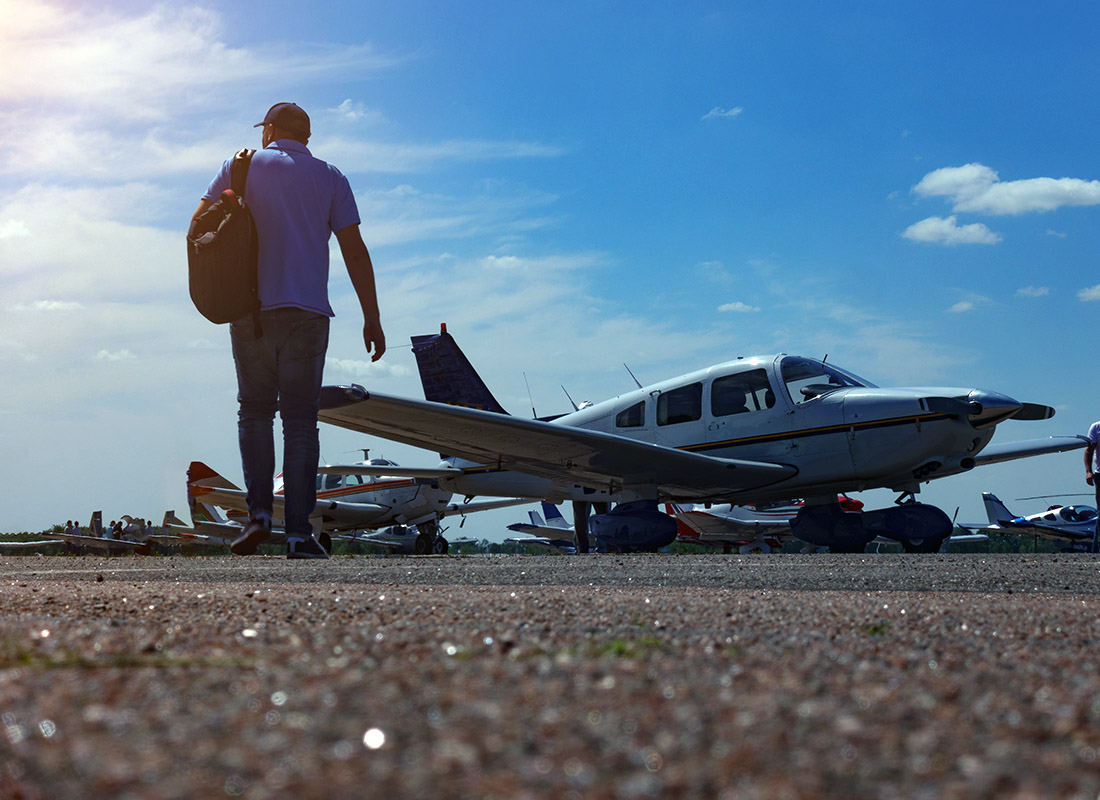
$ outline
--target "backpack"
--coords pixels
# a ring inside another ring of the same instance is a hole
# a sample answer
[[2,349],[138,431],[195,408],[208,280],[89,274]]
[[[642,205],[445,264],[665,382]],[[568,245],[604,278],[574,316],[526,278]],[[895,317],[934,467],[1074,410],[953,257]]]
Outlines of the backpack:
[[230,176],[231,189],[223,191],[221,197],[203,213],[192,220],[187,235],[190,296],[197,309],[210,321],[218,324],[236,321],[251,314],[258,331],[260,306],[257,276],[258,241],[255,223],[244,197],[248,171],[254,150],[242,149],[235,154],[231,163]]

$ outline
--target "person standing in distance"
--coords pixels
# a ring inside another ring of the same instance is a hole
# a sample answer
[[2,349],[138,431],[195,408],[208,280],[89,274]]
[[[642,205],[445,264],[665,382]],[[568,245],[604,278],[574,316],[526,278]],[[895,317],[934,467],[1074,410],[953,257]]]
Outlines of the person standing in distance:
[[[1100,420],[1091,425],[1087,435],[1087,445],[1084,453],[1085,475],[1087,484],[1095,487],[1097,508],[1100,509],[1100,483],[1096,479],[1096,473],[1100,472],[1100,461],[1097,457],[1097,450],[1100,445]],[[1098,516],[1093,538],[1092,548],[1091,552],[1095,553],[1100,552],[1100,516]]]
[[[259,336],[251,316],[231,323],[231,339],[239,392],[238,432],[250,519],[231,547],[233,554],[248,555],[269,538],[272,523],[274,456],[273,418],[278,409],[283,427],[284,520],[288,558],[328,558],[328,553],[316,542],[309,520],[316,503],[316,473],[319,457],[317,418],[330,319],[334,315],[327,296],[330,234],[335,233],[347,271],[360,303],[364,319],[363,336],[367,351],[376,362],[386,350],[377,299],[373,266],[359,230],[360,218],[348,180],[336,167],[314,157],[307,147],[311,132],[310,117],[297,104],[284,102],[271,106],[262,122],[262,148],[252,156],[244,197],[255,219],[258,239],[258,286],[261,305]],[[193,216],[200,216],[230,185],[230,158],[211,182]]]

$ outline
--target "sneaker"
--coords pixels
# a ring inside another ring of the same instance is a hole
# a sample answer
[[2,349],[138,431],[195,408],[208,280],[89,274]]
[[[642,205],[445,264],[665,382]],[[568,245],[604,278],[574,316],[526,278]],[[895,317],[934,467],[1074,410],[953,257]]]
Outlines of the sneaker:
[[259,545],[267,541],[270,536],[269,525],[262,521],[252,520],[246,524],[241,535],[234,540],[230,548],[231,552],[236,555],[246,556],[254,553]]
[[324,549],[312,536],[308,538],[288,538],[287,543],[287,559],[326,559],[330,557]]

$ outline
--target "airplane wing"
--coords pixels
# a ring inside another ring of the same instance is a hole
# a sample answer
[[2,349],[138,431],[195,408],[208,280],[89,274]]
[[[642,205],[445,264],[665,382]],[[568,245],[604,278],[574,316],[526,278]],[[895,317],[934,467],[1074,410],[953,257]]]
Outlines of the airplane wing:
[[1086,437],[1078,435],[1071,436],[1052,436],[1047,438],[997,444],[992,444],[983,449],[974,459],[976,464],[980,466],[1043,454],[1061,452],[1085,448],[1089,442]]
[[1093,531],[1080,531],[1070,528],[1055,526],[1048,526],[1037,522],[1018,523],[1011,521],[1005,521],[997,524],[983,523],[959,523],[958,526],[966,530],[977,532],[1039,536],[1053,540],[1065,542],[1091,542],[1093,537]]
[[[573,534],[572,530],[545,525],[537,525],[530,523],[513,523],[506,526],[509,530],[534,536],[562,538],[565,534]],[[526,540],[518,539],[510,539],[509,541],[518,541],[523,542]]]
[[509,543],[541,547],[570,554],[575,553],[575,544],[573,540],[569,540],[563,539],[560,535],[560,529],[558,529],[559,535],[552,537],[532,536],[507,538],[502,541]]
[[789,521],[764,521],[748,519],[738,519],[731,515],[721,515],[705,511],[691,510],[672,514],[675,518],[682,521],[690,528],[702,536],[711,538],[725,536],[752,539],[763,536],[781,536],[789,538],[793,536]]
[[349,465],[331,465],[317,468],[318,474],[345,475],[356,475],[380,477],[427,478],[437,479],[464,475],[464,470],[456,468],[430,468],[387,466]]
[[796,467],[780,464],[716,458],[632,440],[616,435],[473,409],[365,392],[361,387],[324,387],[319,418],[334,425],[486,464],[596,488],[657,485],[668,496],[691,498],[722,496],[775,484],[797,474]]
[[531,503],[531,498],[506,498],[504,499],[466,503],[455,503],[449,504],[439,513],[440,517],[459,515],[464,515],[477,512],[497,509],[519,505],[526,505]]
[[[343,524],[366,527],[391,510],[383,505],[318,499],[314,514],[322,517],[326,526],[331,523],[338,527]],[[241,490],[218,488],[201,484],[192,484],[192,492],[197,496],[201,496],[203,502],[212,503],[226,508],[247,511],[246,492]],[[284,519],[284,499],[280,496],[275,496],[273,504],[273,516],[279,520]]]

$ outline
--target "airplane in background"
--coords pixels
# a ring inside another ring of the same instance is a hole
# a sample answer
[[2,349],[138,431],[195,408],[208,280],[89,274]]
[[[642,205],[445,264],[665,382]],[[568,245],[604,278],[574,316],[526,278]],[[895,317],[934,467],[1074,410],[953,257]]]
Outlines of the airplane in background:
[[[1001,393],[969,388],[881,388],[823,360],[783,354],[740,358],[657,383],[555,418],[523,419],[507,415],[443,326],[439,334],[412,337],[426,401],[370,393],[358,385],[323,387],[320,416],[323,422],[447,454],[435,475],[441,488],[465,495],[511,496],[573,501],[578,552],[588,551],[588,530],[598,537],[622,529],[659,547],[676,539],[676,523],[658,510],[658,501],[748,504],[802,497],[805,503],[791,522],[795,537],[840,552],[860,552],[879,535],[935,552],[952,531],[953,523],[941,509],[914,500],[922,483],[993,463],[1085,447],[1084,437],[1072,436],[990,445],[997,426],[1009,420],[1045,420],[1055,413],[1050,406],[1019,402]],[[894,507],[846,513],[836,495],[882,487],[900,493]],[[613,510],[588,517],[594,503],[618,502]]]
[[1014,515],[994,493],[983,492],[982,496],[988,519],[988,524],[964,524],[960,526],[970,530],[997,533],[1011,533],[1037,536],[1070,544],[1069,550],[1089,552],[1097,523],[1097,509],[1087,505],[1052,506],[1045,511],[1025,516]]
[[102,512],[95,511],[86,529],[96,535],[46,532],[42,534],[55,542],[63,542],[80,551],[88,551],[101,552],[107,555],[115,554],[136,553],[142,555],[149,555],[152,549],[145,537],[144,528],[128,515],[121,517],[128,522],[123,531],[124,538],[118,539],[102,536]]
[[[354,531],[333,536],[333,541],[340,541],[378,546],[384,548],[395,554],[422,554],[417,551],[421,534],[415,525],[396,525],[373,531]],[[477,543],[476,539],[464,536],[455,536],[447,539],[440,532],[434,539],[432,554],[445,554],[449,552],[450,547]]]
[[[790,526],[803,505],[802,501],[742,506],[723,504],[708,508],[688,505],[669,504],[669,513],[676,518],[680,529],[679,542],[723,548],[724,552],[731,552],[735,546],[740,553],[762,552],[767,553],[782,547],[783,542],[797,540]],[[878,545],[900,545],[905,552],[928,552],[934,541],[895,540],[876,536],[871,543]],[[956,544],[988,541],[988,536],[981,534],[952,534],[940,543],[940,551],[947,542]],[[864,505],[861,501],[841,495],[838,500],[842,509],[848,512],[859,512]]]
[[[330,552],[332,533],[378,529],[395,525],[415,526],[417,531],[414,547],[416,554],[447,553],[448,542],[439,536],[439,523],[443,518],[529,503],[527,498],[506,498],[476,503],[451,503],[452,492],[439,487],[429,470],[410,470],[385,459],[372,459],[350,465],[319,467],[317,478],[317,502],[310,520],[322,546]],[[188,471],[188,494],[190,503],[204,505],[210,514],[218,514],[216,507],[230,509],[230,517],[235,513],[241,521],[221,521],[203,526],[201,534],[225,536],[230,543],[239,535],[247,512],[246,492],[203,463],[194,461]],[[284,505],[282,476],[275,483],[274,524],[281,527]],[[276,528],[269,542],[276,544],[285,541],[285,532]]]
[[[510,530],[526,534],[522,537],[505,538],[504,542],[543,547],[569,553],[576,553],[574,527],[565,520],[556,505],[541,500],[541,506],[546,519],[535,510],[528,511],[530,523],[513,523],[506,526]],[[595,545],[598,552],[599,543]]]

